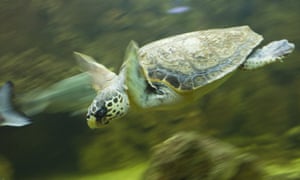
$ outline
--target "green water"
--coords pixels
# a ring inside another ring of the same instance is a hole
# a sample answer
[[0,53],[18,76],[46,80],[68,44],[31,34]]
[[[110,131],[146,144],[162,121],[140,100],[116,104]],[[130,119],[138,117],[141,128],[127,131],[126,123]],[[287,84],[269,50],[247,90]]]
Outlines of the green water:
[[[285,38],[296,44],[296,50],[282,63],[276,63],[258,70],[247,72],[239,71],[220,87],[198,101],[179,111],[157,112],[153,113],[133,112],[121,120],[115,121],[105,128],[97,130],[89,130],[85,121],[85,114],[81,113],[71,116],[73,110],[66,108],[73,101],[61,103],[31,117],[35,123],[22,128],[0,127],[0,178],[15,179],[124,179],[138,179],[143,172],[151,155],[151,148],[177,132],[184,131],[194,131],[215,137],[244,151],[256,155],[265,166],[264,171],[271,176],[276,174],[284,179],[300,179],[300,118],[300,66],[298,45],[300,41],[299,31],[300,27],[300,1],[296,0],[267,1],[255,0],[234,0],[230,1],[220,0],[181,0],[165,0],[85,0],[62,1],[56,0],[21,0],[1,0],[0,5],[0,83],[10,80],[14,81],[17,107],[19,97],[36,89],[44,89],[58,81],[80,73],[72,53],[76,51],[91,55],[103,64],[117,71],[122,62],[125,49],[130,40],[135,40],[141,45],[165,37],[181,33],[204,29],[246,25],[264,36],[264,43]],[[167,11],[177,5],[182,5],[190,7],[188,11],[171,15]]]

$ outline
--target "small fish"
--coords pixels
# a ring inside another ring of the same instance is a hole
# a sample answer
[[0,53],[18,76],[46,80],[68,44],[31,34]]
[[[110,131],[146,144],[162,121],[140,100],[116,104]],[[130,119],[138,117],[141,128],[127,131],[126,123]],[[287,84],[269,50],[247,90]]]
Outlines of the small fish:
[[11,98],[13,89],[13,85],[11,82],[7,82],[1,87],[0,92],[0,126],[13,126],[18,127],[27,125],[31,123],[29,119],[19,113],[14,110],[11,103]]
[[187,12],[191,9],[189,6],[178,6],[174,7],[170,9],[167,10],[167,13],[170,14],[179,14]]

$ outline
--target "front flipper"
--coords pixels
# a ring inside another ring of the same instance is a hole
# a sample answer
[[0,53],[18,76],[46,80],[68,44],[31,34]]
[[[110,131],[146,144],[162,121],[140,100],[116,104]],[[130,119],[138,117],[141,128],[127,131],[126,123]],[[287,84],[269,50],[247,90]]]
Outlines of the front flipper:
[[81,67],[83,71],[85,71],[89,73],[93,80],[93,86],[97,91],[102,90],[110,85],[116,77],[117,77],[115,73],[111,71],[101,64],[97,63],[93,58],[84,54],[78,52],[74,52],[74,54],[76,58],[78,63]]
[[121,73],[124,73],[126,78],[126,84],[128,88],[128,93],[131,99],[134,103],[140,107],[145,108],[154,108],[163,105],[167,105],[173,103],[180,99],[177,95],[174,90],[173,90],[163,83],[157,82],[155,84],[148,80],[143,68],[139,62],[139,56],[138,51],[139,49],[137,45],[134,41],[131,41],[127,48],[125,57],[125,61],[122,67]]
[[27,125],[31,123],[28,118],[25,117],[20,114],[13,109],[11,102],[12,90],[13,86],[11,82],[6,82],[0,90],[0,126],[14,126],[18,127]]
[[295,46],[293,43],[289,43],[288,41],[284,39],[285,40],[274,41],[272,42],[260,49],[258,49],[249,56],[241,67],[242,69],[249,70],[255,69],[274,62],[277,60],[282,60],[282,58],[286,55],[290,53],[294,50]]
[[145,91],[150,84],[149,83],[145,77],[144,72],[143,72],[140,64],[139,63],[138,51],[139,49],[137,43],[133,41],[131,41],[128,46],[125,53],[125,60],[123,66],[122,64],[121,73],[125,73],[126,83],[126,84],[129,90],[129,93],[128,91],[130,97],[137,105],[141,107],[145,107],[146,97]]

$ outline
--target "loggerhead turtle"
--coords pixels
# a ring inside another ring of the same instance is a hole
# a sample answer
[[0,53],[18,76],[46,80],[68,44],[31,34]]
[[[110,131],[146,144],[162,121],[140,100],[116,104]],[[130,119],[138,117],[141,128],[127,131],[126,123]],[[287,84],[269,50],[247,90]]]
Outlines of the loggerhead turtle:
[[200,97],[204,94],[213,89],[226,79],[225,77],[236,69],[251,70],[282,59],[284,55],[291,53],[294,49],[295,45],[285,40],[274,41],[263,47],[254,51],[253,49],[260,44],[263,39],[262,36],[254,32],[247,26],[241,26],[239,27],[223,28],[192,32],[174,36],[153,42],[139,48],[135,42],[131,41],[127,48],[124,62],[118,75],[108,69],[104,66],[96,62],[92,57],[76,52],[75,56],[81,67],[92,76],[94,86],[98,93],[88,109],[87,117],[87,121],[90,128],[96,128],[109,123],[111,120],[121,118],[128,112],[130,105],[134,104],[138,107],[145,108],[161,108],[176,103],[176,106]]

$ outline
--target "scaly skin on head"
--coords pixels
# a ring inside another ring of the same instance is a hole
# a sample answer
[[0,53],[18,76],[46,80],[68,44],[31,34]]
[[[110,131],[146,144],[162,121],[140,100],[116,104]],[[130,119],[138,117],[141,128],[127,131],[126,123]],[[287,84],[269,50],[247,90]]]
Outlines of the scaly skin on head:
[[88,109],[87,118],[88,124],[90,128],[97,128],[109,123],[111,120],[118,119],[124,116],[127,112],[129,108],[129,102],[128,97],[124,89],[115,86],[115,84],[112,84],[112,85],[106,88],[99,92]]
[[93,85],[98,92],[98,95],[94,99],[88,109],[87,118],[87,122],[90,128],[96,128],[100,127],[105,124],[108,124],[111,120],[120,118],[124,116],[127,112],[129,108],[129,102],[126,90],[124,73],[125,71],[123,67],[119,75],[117,75],[102,65],[97,63],[92,57],[76,52],[75,55],[77,60],[83,69],[83,70],[88,72],[91,76],[93,80]]

